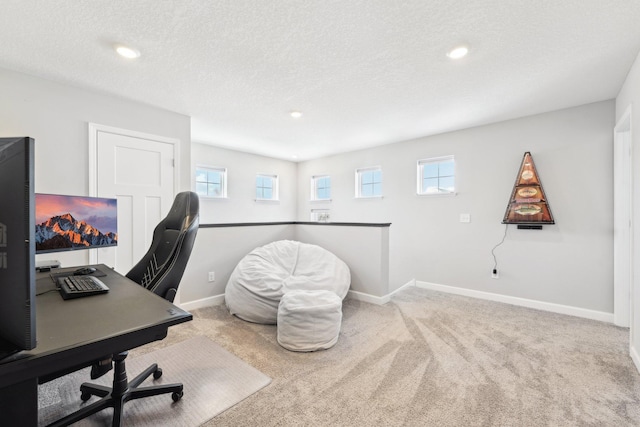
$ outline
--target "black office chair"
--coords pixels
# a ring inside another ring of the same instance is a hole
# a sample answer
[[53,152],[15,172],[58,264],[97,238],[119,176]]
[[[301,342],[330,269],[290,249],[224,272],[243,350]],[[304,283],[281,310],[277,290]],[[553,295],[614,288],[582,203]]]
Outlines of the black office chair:
[[[150,249],[144,256],[125,276],[168,300],[173,302],[195,240],[199,224],[199,199],[195,192],[182,192],[177,195],[167,216],[154,228],[153,239]],[[92,380],[111,370],[112,362],[115,368],[112,388],[86,383],[81,385],[81,400],[86,401],[93,395],[103,398],[49,426],[66,426],[109,407],[114,408],[112,427],[120,426],[124,403],[130,400],[168,393],[172,393],[172,399],[177,402],[183,395],[183,385],[179,383],[145,387],[137,387],[152,374],[155,380],[162,376],[162,371],[155,363],[129,382],[127,379],[124,361],[128,352],[123,352],[107,357],[93,366],[91,376]]]
[[125,276],[158,295],[172,302],[175,297],[179,283],[186,267],[195,239],[199,224],[199,202],[198,195],[193,192],[182,192],[177,195],[167,217],[157,225],[154,231],[151,247],[145,255]]

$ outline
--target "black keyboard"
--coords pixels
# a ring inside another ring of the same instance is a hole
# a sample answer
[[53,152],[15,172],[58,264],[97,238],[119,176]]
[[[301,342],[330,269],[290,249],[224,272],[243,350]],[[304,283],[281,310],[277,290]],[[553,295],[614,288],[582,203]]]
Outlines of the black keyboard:
[[58,278],[59,292],[64,300],[106,293],[109,289],[102,281],[95,277],[91,276],[67,276]]

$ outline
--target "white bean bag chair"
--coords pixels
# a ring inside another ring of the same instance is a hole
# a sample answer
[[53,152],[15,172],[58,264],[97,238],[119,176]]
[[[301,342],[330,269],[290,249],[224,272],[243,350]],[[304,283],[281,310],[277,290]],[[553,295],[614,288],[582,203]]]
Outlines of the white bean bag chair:
[[337,343],[341,326],[342,314],[342,299],[332,292],[323,290],[293,290],[285,294],[280,301],[277,317],[277,341],[283,347],[291,351],[307,352],[327,349],[332,347]]
[[350,272],[348,266],[332,253],[319,246],[288,240],[284,240],[271,243],[253,250],[240,261],[232,273],[226,286],[225,295],[225,302],[231,313],[247,321],[265,324],[276,324],[278,306],[283,295],[290,290],[325,290],[334,292],[340,299],[344,299],[350,286]]

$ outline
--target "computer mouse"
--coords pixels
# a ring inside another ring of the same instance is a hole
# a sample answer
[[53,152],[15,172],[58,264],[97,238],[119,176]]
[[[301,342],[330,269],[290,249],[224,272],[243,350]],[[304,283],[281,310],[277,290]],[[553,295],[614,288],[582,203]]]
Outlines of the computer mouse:
[[75,270],[73,274],[76,275],[89,275],[95,272],[96,272],[96,268],[90,267],[83,267]]

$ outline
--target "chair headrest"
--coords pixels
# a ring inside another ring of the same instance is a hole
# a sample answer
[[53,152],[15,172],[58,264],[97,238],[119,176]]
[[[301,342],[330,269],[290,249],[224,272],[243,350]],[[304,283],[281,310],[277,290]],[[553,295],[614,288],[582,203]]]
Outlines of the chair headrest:
[[198,217],[199,207],[199,200],[198,195],[194,192],[187,191],[177,194],[170,211],[164,221],[164,225],[166,229],[181,230],[183,226],[187,227]]

